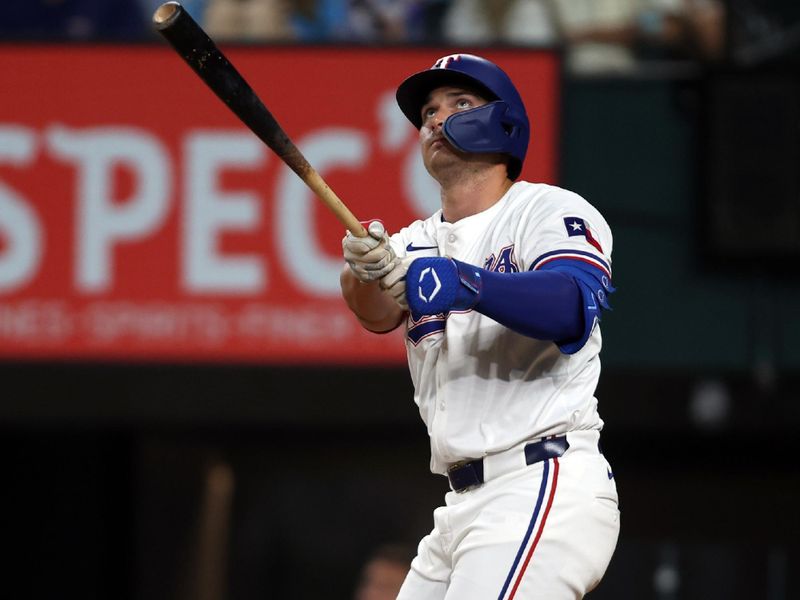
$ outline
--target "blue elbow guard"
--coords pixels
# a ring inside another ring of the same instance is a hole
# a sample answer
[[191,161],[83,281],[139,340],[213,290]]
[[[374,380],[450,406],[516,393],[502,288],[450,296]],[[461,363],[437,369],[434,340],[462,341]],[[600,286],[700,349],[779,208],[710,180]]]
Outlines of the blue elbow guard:
[[581,262],[564,259],[544,265],[540,270],[545,270],[560,272],[571,276],[576,282],[582,298],[583,332],[579,338],[558,344],[560,349],[564,354],[572,354],[581,349],[588,339],[597,323],[601,320],[601,310],[612,310],[607,297],[616,290],[612,285],[610,279],[606,273],[600,269]]

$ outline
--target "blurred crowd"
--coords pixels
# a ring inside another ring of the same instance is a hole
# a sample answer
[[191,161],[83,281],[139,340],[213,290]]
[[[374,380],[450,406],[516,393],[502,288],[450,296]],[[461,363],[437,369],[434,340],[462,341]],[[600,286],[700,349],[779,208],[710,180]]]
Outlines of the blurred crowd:
[[[214,39],[225,42],[296,43],[419,44],[480,47],[485,45],[564,46],[569,66],[576,71],[624,71],[642,59],[714,61],[724,60],[732,34],[748,43],[759,42],[759,36],[774,40],[776,32],[791,31],[791,18],[784,13],[800,3],[795,0],[182,0],[183,5]],[[5,0],[5,10],[0,22],[0,40],[140,41],[154,37],[149,19],[161,0]]]

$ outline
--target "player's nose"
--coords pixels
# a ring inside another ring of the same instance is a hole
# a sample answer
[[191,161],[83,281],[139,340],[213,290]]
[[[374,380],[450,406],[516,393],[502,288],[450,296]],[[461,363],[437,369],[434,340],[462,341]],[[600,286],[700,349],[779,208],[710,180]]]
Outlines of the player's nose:
[[450,114],[445,107],[440,107],[436,109],[434,114],[429,116],[428,119],[429,126],[434,130],[442,128],[444,122],[449,115]]

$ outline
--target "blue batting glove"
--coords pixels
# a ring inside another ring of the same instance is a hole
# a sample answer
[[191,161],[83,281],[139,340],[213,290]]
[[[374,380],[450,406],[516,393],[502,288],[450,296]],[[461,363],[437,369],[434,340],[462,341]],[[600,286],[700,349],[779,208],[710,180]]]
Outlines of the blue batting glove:
[[473,308],[480,300],[482,285],[480,269],[471,265],[445,257],[423,257],[413,261],[409,267],[406,276],[406,295],[409,308],[413,316],[435,315],[453,310],[467,310]]

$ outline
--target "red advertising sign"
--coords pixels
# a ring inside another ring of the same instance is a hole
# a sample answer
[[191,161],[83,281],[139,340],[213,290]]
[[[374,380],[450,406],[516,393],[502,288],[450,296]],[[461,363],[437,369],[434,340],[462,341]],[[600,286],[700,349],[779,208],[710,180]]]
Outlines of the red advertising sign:
[[[159,47],[0,46],[0,272],[0,358],[165,361],[393,363],[405,360],[400,331],[381,337],[362,331],[338,294],[343,228],[296,176],[244,127],[170,49]],[[438,209],[438,190],[421,165],[415,132],[394,104],[394,89],[406,75],[429,66],[445,51],[283,47],[225,49],[227,54],[317,170],[360,219],[382,218],[391,232]],[[529,51],[493,51],[485,54],[506,68],[519,87],[534,126],[523,179],[555,181],[558,65],[553,53]]]

